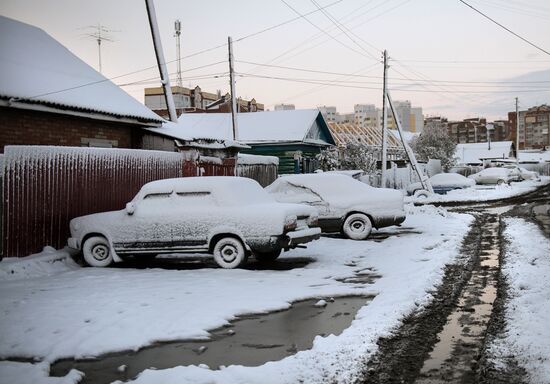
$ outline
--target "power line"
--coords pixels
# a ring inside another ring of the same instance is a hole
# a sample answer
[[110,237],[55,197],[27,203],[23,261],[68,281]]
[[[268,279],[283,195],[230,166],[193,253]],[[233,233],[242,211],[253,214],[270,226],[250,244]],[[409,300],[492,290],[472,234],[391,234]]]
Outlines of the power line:
[[490,17],[476,8],[466,2],[467,1],[461,0],[457,0],[459,1],[465,5],[481,15],[502,28],[530,45],[539,50],[550,56],[550,52],[549,52],[535,44],[524,38],[503,25]]

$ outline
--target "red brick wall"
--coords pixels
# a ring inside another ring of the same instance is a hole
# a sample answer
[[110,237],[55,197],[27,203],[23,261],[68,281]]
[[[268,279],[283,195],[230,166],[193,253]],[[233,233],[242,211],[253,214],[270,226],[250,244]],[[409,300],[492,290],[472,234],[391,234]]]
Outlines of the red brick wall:
[[4,145],[46,145],[69,146],[82,146],[81,138],[86,138],[110,140],[117,140],[117,148],[140,148],[142,132],[139,128],[130,124],[97,120],[82,117],[12,108],[0,107],[0,153],[4,153]]

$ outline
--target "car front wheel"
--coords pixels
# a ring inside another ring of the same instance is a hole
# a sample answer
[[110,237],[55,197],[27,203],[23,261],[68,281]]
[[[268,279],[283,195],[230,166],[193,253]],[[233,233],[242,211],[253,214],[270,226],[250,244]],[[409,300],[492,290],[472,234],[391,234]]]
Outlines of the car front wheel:
[[369,218],[364,214],[359,213],[355,213],[348,216],[343,225],[342,229],[344,233],[349,239],[358,240],[362,240],[366,239],[369,235],[372,229],[372,224]]
[[270,262],[275,260],[279,257],[281,253],[281,249],[279,249],[275,251],[265,252],[261,252],[255,251],[253,252],[254,256],[258,261],[263,262]]
[[220,267],[228,269],[236,268],[244,264],[247,259],[246,251],[241,241],[233,237],[226,237],[219,240],[214,247],[213,251],[213,255],[216,262]]
[[506,183],[505,180],[500,179],[497,181],[497,185],[504,185]]
[[113,256],[110,247],[109,243],[105,237],[99,236],[94,236],[87,239],[84,243],[82,248],[84,259],[89,266],[96,267],[106,267],[110,265],[113,261]]

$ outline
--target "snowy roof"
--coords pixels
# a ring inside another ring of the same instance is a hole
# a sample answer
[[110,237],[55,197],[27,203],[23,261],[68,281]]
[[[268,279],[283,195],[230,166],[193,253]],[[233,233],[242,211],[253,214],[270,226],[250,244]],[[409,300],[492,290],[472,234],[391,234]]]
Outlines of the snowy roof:
[[544,151],[540,150],[532,150],[534,151],[528,150],[524,150],[526,151],[519,151],[519,161],[522,162],[550,162],[550,151],[548,150]]
[[483,159],[504,159],[509,158],[512,154],[512,141],[502,141],[500,142],[491,142],[491,149],[488,148],[488,143],[471,143],[457,144],[455,155],[458,159],[458,164],[478,164],[483,162]]
[[[237,114],[238,124],[238,141],[246,143],[301,142],[306,142],[320,144],[332,144],[333,141],[327,126],[319,111],[315,109],[297,110],[276,111],[241,113]],[[231,113],[187,113],[180,116],[177,124],[164,124],[162,128],[156,129],[151,131],[178,139],[185,139],[191,137],[224,140],[229,140],[233,138]],[[315,122],[324,127],[326,132],[331,137],[328,142],[311,136],[311,131]]]
[[96,113],[121,118],[128,118],[142,122],[152,122],[159,123],[164,120],[121,89],[72,53],[65,47],[41,29],[15,20],[0,16],[0,98],[14,98],[7,104],[14,107],[35,108],[53,107],[57,110],[75,110],[81,112]]

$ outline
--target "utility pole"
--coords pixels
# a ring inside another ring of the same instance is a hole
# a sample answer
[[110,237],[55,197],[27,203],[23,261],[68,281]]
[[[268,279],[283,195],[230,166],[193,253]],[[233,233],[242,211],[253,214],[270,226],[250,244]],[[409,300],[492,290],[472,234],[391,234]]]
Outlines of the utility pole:
[[230,89],[232,106],[231,109],[232,119],[233,137],[233,141],[238,139],[237,108],[237,100],[235,86],[234,63],[234,59],[232,45],[232,39],[229,35],[228,40],[229,66],[230,84]]
[[180,20],[176,20],[174,24],[175,28],[176,45],[177,65],[177,86],[182,87],[183,87],[182,81],[181,66],[181,51],[180,42],[181,28],[181,24]]
[[387,101],[386,103],[387,95],[387,71],[388,67],[387,60],[387,52],[388,51],[384,50],[383,55],[383,63],[384,67],[383,74],[383,92],[382,115],[382,151],[381,160],[382,166],[381,187],[385,189],[386,185],[387,153]]
[[516,118],[516,164],[519,164],[519,118],[518,98],[518,97],[515,98]]
[[159,70],[161,78],[161,82],[164,90],[164,94],[167,107],[169,113],[170,121],[177,123],[177,115],[176,111],[169,78],[161,42],[153,0],[145,0],[148,17],[152,35],[152,38],[154,46]]

